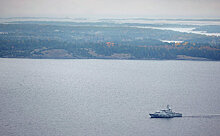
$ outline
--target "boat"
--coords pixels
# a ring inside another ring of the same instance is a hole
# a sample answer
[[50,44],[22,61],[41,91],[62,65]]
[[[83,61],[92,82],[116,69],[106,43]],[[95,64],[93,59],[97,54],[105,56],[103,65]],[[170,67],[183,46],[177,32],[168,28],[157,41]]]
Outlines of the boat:
[[169,105],[167,105],[167,109],[158,111],[152,114],[149,114],[151,118],[169,118],[178,117],[182,117],[182,113],[179,113],[173,112]]

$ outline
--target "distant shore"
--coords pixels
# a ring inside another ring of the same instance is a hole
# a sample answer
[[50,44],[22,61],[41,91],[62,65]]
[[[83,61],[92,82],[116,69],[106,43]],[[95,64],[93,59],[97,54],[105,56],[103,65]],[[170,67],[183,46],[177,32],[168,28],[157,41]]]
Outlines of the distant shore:
[[20,57],[0,57],[0,59],[39,59],[43,60],[46,59],[44,60],[48,59],[63,60],[73,60],[77,59],[82,60],[94,60],[92,59],[97,60],[149,60],[164,61],[174,60],[179,61],[220,61],[218,60],[213,60],[205,58],[194,57],[186,56],[182,56],[184,57],[179,57],[175,59],[161,59],[151,58],[141,59],[129,58],[131,59],[125,58],[84,58],[86,57],[82,58],[58,58],[54,57],[46,58],[38,57],[40,58],[34,57],[36,58]]

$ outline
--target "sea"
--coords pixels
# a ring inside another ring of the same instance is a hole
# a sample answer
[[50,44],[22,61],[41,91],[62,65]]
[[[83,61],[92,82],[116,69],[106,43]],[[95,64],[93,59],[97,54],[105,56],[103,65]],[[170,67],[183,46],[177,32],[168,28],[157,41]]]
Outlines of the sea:
[[[79,59],[16,59],[0,58],[0,135],[3,136],[220,136],[220,61],[215,61],[159,60],[113,60]],[[149,117],[149,113],[153,113],[161,109],[165,109],[168,103],[174,111],[182,113],[183,117],[179,118],[161,119],[160,118],[154,119]]]

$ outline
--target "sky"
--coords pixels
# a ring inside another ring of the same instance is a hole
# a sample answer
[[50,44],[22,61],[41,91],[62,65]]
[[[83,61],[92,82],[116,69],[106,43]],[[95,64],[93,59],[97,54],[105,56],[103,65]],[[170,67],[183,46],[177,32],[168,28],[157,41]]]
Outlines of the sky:
[[163,17],[172,18],[170,17],[179,18],[220,18],[220,0],[0,0],[0,17]]

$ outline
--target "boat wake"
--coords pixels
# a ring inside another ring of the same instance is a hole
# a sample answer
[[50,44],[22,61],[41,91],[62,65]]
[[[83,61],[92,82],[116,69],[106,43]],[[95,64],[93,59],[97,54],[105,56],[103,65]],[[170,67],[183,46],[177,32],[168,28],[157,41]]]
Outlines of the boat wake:
[[220,118],[220,114],[208,114],[204,115],[188,115],[182,117],[184,118]]

